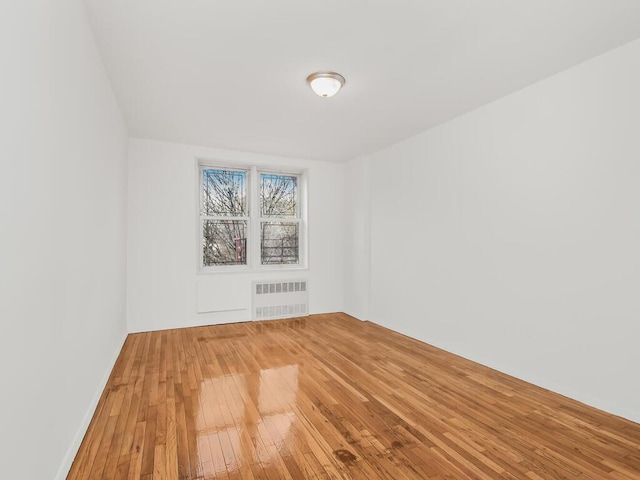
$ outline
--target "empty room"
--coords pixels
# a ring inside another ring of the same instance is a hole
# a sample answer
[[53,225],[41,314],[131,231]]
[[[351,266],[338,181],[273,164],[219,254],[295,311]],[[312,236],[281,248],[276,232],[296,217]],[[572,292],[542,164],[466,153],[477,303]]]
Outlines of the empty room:
[[4,3],[0,17],[0,157],[1,454],[2,479],[269,480],[640,479],[640,3],[636,0],[427,0],[310,2],[289,0],[24,0]]

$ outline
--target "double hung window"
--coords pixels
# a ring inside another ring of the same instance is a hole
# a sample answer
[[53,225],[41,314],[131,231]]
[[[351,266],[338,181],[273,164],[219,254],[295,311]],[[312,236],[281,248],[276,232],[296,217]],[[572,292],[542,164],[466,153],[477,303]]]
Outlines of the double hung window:
[[280,268],[304,266],[302,201],[303,195],[302,174],[258,169],[257,167],[237,168],[214,166],[199,164],[199,222],[200,266],[201,270],[227,271],[239,268],[270,266]]
[[248,171],[212,168],[202,168],[201,222],[203,266],[207,267],[214,266],[247,265],[247,243],[249,228],[249,210],[247,190]]
[[300,222],[298,192],[299,179],[296,175],[269,173],[260,173],[260,231],[261,261],[263,265],[269,264],[284,265],[298,265],[300,260]]

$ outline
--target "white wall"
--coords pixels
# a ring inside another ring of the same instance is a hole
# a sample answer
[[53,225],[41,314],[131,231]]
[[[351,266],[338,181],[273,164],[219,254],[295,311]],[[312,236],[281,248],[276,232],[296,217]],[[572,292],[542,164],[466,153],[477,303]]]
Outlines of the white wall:
[[[128,256],[127,271],[127,318],[130,331],[144,331],[189,326],[251,320],[251,281],[255,279],[309,278],[309,306],[311,313],[343,311],[343,253],[347,240],[344,234],[344,202],[343,187],[344,165],[332,163],[283,158],[132,138],[129,145]],[[308,169],[309,270],[277,271],[262,273],[217,273],[197,274],[197,157],[214,161],[286,168]],[[207,303],[227,308],[228,295],[238,292],[245,309],[223,312],[197,313],[197,292],[199,287],[210,292],[211,298]]]
[[0,321],[1,435],[0,460],[3,478],[41,479],[64,478],[78,446],[125,335],[126,134],[122,120],[93,41],[82,2],[74,0],[57,1],[33,0],[13,3],[0,14],[0,57],[3,63],[0,78]]
[[346,253],[345,257],[344,311],[349,314],[361,320],[368,320],[370,316],[371,262],[371,206],[369,157],[364,156],[353,159],[345,165],[345,205],[350,215],[346,215],[344,229],[346,241],[345,248]]
[[[640,422],[640,383],[636,381],[640,359],[640,211],[640,41],[636,41],[371,156],[371,267],[370,317],[373,321],[558,392]],[[350,176],[362,172],[352,162]]]

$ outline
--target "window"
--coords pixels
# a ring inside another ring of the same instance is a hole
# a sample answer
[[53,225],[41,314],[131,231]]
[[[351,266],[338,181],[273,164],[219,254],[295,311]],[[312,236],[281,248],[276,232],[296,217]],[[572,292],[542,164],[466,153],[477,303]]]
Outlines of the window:
[[300,221],[298,195],[298,176],[284,174],[260,173],[260,221],[261,243],[261,264],[299,264],[299,227]]
[[287,268],[304,266],[303,243],[304,224],[302,213],[302,174],[298,173],[259,170],[255,167],[245,169],[211,166],[200,163],[199,168],[199,196],[200,200],[199,219],[200,268],[204,270],[227,271],[239,268]]
[[247,198],[247,171],[214,169],[204,168],[202,172],[201,218],[202,230],[203,266],[238,265],[247,265],[247,237],[249,221]]

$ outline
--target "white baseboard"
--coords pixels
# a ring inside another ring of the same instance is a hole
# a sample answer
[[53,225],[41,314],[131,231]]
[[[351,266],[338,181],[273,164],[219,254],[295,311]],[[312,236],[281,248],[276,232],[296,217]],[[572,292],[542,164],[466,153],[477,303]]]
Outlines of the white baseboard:
[[55,477],[55,480],[65,480],[67,476],[90,423],[109,378],[129,333],[125,332],[103,378],[88,407],[80,425],[75,435],[73,440],[66,453]]

